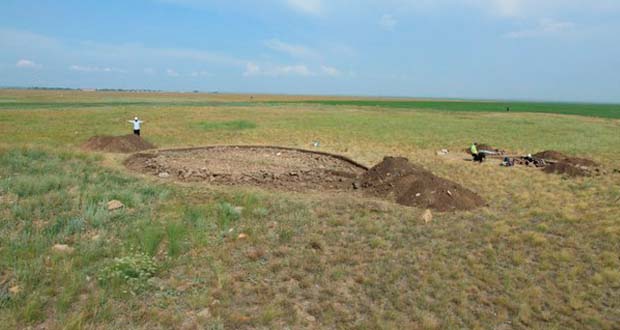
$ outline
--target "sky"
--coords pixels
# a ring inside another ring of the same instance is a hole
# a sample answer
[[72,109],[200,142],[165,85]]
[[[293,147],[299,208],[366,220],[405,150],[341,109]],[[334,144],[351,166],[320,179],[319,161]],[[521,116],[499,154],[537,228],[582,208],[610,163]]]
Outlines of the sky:
[[603,102],[620,102],[620,0],[250,0],[1,0],[0,5],[0,86],[32,86],[86,88],[109,88],[290,94],[351,95]]

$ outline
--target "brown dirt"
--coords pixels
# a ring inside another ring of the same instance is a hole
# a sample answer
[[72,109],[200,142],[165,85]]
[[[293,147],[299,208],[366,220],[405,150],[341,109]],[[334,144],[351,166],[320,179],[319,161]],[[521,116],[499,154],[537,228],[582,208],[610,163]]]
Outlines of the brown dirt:
[[271,147],[227,146],[177,150],[166,150],[150,153],[142,153],[131,156],[124,164],[129,168],[141,172],[188,182],[207,182],[211,184],[232,185],[252,185],[289,191],[311,191],[315,190],[326,191],[346,191],[353,190],[353,184],[358,176],[366,171],[365,167],[344,157],[308,151]]
[[544,172],[549,173],[562,174],[573,177],[600,175],[606,174],[599,164],[589,159],[584,158],[572,157],[567,156],[559,152],[551,150],[547,150],[533,155],[534,158],[546,160],[549,164],[544,167]]
[[117,153],[131,153],[155,148],[156,147],[139,136],[132,134],[128,135],[122,136],[96,136],[92,137],[82,145],[83,149],[91,151],[99,151]]
[[538,158],[546,160],[550,160],[567,163],[571,165],[578,166],[595,167],[599,166],[597,163],[589,159],[574,157],[570,157],[556,151],[550,150],[549,151],[545,151],[537,153],[538,154],[533,155],[534,158]]
[[564,174],[572,177],[589,176],[591,172],[581,167],[576,166],[565,162],[558,162],[548,165],[542,170],[546,173]]
[[185,182],[205,182],[218,185],[251,185],[288,191],[338,191],[351,192],[358,190],[370,195],[394,201],[404,205],[433,209],[439,211],[470,210],[485,205],[485,201],[473,192],[453,182],[437,177],[429,171],[412,164],[405,158],[386,157],[383,162],[369,170],[365,167],[347,158],[341,156],[296,149],[273,147],[231,146],[220,146],[190,149],[164,150],[131,155],[124,163],[130,169],[144,173]]
[[438,177],[426,169],[410,163],[408,159],[400,157],[385,157],[383,161],[361,176],[361,187],[369,194],[380,197],[394,200],[400,204],[432,209],[439,211],[469,210],[477,208],[486,204],[482,197],[454,182]]

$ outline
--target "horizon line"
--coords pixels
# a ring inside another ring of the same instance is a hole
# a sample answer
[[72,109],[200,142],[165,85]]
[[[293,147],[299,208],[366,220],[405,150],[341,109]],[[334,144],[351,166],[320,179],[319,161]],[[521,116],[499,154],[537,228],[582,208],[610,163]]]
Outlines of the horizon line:
[[389,99],[407,101],[422,101],[426,100],[433,101],[443,101],[486,102],[509,102],[528,103],[526,102],[541,103],[586,104],[607,105],[616,105],[620,106],[620,100],[616,101],[584,101],[570,100],[532,99],[521,99],[517,98],[513,99],[464,97],[444,97],[422,96],[405,96],[387,95],[365,94],[317,94],[309,93],[305,94],[295,93],[248,92],[241,92],[221,91],[215,90],[209,91],[196,89],[178,90],[155,89],[143,88],[119,88],[65,87],[55,86],[51,87],[43,86],[0,86],[0,90],[64,90],[88,92],[123,92],[146,93],[175,93],[184,94],[188,93],[201,94],[242,95],[281,96],[316,97],[330,97],[380,99]]

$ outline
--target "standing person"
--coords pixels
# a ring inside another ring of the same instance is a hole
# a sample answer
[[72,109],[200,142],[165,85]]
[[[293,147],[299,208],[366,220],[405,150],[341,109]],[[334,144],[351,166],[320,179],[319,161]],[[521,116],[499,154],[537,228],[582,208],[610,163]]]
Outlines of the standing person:
[[138,119],[140,118],[136,117],[135,116],[134,120],[127,121],[133,124],[133,133],[136,135],[140,136],[140,134],[141,124],[144,122]]
[[477,148],[478,145],[479,144],[475,142],[471,145],[470,150],[470,151],[473,157],[473,161],[476,162],[476,161],[482,163],[484,160],[486,156],[484,153],[479,152]]

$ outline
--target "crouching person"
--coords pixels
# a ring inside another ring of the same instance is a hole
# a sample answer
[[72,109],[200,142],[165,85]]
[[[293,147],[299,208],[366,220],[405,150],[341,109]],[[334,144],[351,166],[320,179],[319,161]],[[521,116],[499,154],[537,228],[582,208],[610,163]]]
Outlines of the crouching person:
[[479,152],[477,148],[478,144],[478,143],[475,142],[471,145],[470,150],[474,162],[478,162],[482,163],[484,160],[486,156],[483,152]]

